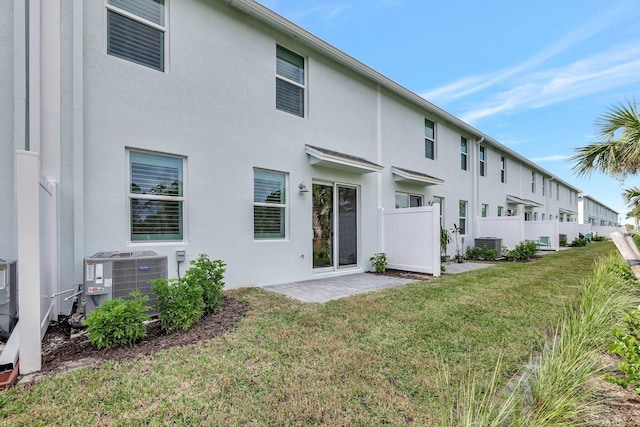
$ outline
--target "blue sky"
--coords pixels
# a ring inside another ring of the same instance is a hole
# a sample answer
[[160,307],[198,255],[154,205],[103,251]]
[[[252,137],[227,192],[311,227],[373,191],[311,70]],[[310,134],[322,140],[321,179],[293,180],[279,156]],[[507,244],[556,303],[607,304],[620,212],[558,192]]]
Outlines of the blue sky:
[[460,0],[259,0],[264,5],[381,73],[470,124],[620,213],[623,219],[628,210],[620,195],[623,188],[640,185],[640,177],[630,177],[623,183],[599,174],[580,179],[571,171],[572,165],[567,159],[575,149],[597,141],[595,121],[617,103],[640,98],[640,3],[636,0],[538,0],[534,1],[492,0],[485,2]]

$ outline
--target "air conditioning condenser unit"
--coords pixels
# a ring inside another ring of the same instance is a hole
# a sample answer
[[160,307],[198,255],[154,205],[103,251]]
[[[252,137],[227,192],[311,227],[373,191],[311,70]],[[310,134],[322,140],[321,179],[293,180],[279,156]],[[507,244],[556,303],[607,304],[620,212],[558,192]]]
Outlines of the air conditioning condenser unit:
[[86,315],[107,300],[117,298],[129,299],[130,291],[139,290],[141,294],[149,297],[147,304],[151,309],[157,298],[151,289],[150,280],[167,278],[168,264],[167,257],[159,255],[152,251],[120,252],[100,252],[84,259],[84,281],[82,301],[83,299]]

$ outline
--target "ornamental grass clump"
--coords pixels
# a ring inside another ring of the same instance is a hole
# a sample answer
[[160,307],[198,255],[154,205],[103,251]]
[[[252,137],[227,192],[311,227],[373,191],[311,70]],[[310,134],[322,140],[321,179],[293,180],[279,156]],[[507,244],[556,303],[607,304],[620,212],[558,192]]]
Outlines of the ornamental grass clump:
[[91,343],[99,349],[116,347],[126,345],[131,345],[146,336],[147,332],[145,324],[150,318],[147,314],[148,309],[145,304],[149,296],[141,296],[139,289],[130,293],[131,299],[126,300],[119,298],[105,301],[93,311],[88,314],[85,322]]

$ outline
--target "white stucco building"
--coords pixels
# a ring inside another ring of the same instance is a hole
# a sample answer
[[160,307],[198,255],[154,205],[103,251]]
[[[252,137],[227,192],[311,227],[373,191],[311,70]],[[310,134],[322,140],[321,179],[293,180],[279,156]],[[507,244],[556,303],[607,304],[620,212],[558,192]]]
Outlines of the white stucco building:
[[273,284],[369,270],[369,256],[385,250],[380,213],[408,206],[440,204],[444,228],[461,225],[469,243],[473,240],[478,217],[521,216],[528,221],[576,222],[579,210],[577,189],[490,137],[252,0],[117,0],[89,1],[36,0],[0,3],[0,55],[8,60],[0,62],[0,175],[4,184],[0,197],[0,259],[19,259],[18,182],[16,151],[37,153],[41,187],[47,191],[40,202],[51,210],[41,226],[48,239],[40,263],[48,263],[42,274],[60,291],[83,281],[83,259],[97,252],[151,250],[169,257],[169,276],[176,276],[176,251],[185,251],[187,261],[204,252],[227,263],[227,287]]

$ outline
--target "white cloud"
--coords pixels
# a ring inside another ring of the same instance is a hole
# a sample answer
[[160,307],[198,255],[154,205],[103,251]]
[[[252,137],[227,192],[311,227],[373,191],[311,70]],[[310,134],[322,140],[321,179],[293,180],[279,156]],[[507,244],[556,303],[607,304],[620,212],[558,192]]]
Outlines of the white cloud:
[[552,155],[548,156],[531,158],[530,160],[536,162],[547,162],[564,161],[570,158],[570,156],[566,155]]

